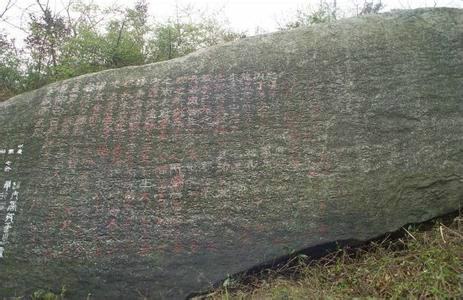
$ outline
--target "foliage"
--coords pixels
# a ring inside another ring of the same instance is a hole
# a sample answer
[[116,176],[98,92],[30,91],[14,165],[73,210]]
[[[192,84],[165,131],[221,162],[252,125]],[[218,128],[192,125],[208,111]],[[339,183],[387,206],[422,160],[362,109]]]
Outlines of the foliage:
[[383,10],[385,6],[384,5],[381,1],[381,0],[377,2],[373,1],[365,1],[363,6],[358,14],[361,15],[376,14]]
[[240,38],[242,36],[229,29],[215,16],[208,16],[201,12],[196,12],[190,7],[183,9],[177,8],[177,15],[175,19],[170,19],[166,22],[152,22],[149,14],[147,0],[138,0],[132,8],[107,7],[103,8],[93,3],[88,4],[78,0],[69,0],[64,14],[52,11],[48,4],[44,5],[38,0],[39,13],[29,15],[25,52],[25,58],[19,59],[13,46],[6,36],[0,35],[0,102],[18,93],[37,88],[51,82],[101,70],[157,62],[183,56],[199,49]]
[[[328,23],[335,21],[340,17],[342,12],[336,7],[336,1],[322,0],[318,6],[301,9],[296,10],[295,16],[292,17],[290,21],[280,26],[279,30],[285,30],[297,28],[303,26],[310,26],[315,24]],[[357,15],[379,14],[385,7],[381,0],[378,1],[374,0],[365,0],[362,6],[357,8]]]
[[151,61],[161,61],[183,56],[202,48],[206,48],[217,44],[238,39],[241,35],[223,27],[214,19],[204,19],[200,22],[196,22],[186,19],[180,19],[174,20],[170,19],[166,23],[156,25],[154,31],[156,36],[150,42]]
[[297,28],[303,26],[309,26],[314,24],[327,23],[334,21],[337,17],[336,13],[336,9],[330,2],[326,1],[321,1],[319,6],[315,10],[309,9],[298,9],[295,16],[292,21],[289,22],[280,27],[280,30],[284,30]]
[[69,29],[62,16],[53,14],[49,7],[44,7],[40,5],[43,14],[39,16],[34,15],[30,15],[29,29],[29,33],[26,39],[26,44],[30,54],[32,63],[29,66],[29,72],[33,73],[37,76],[40,83],[37,85],[41,85],[41,81],[47,81],[57,75],[61,52],[59,47],[66,39],[69,34]]
[[22,79],[22,74],[20,69],[21,63],[19,56],[19,52],[14,45],[14,41],[8,40],[5,35],[0,34],[0,102],[2,99],[6,99],[20,92],[22,89],[21,83]]

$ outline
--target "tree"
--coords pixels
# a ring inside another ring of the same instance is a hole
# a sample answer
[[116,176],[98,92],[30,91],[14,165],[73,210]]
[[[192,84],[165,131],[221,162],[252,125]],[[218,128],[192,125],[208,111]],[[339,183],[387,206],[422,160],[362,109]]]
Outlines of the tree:
[[379,2],[371,1],[364,1],[363,7],[360,10],[360,12],[358,12],[358,16],[359,15],[378,14],[385,6],[383,4],[381,0],[377,1]]
[[29,69],[29,73],[34,77],[37,82],[33,85],[37,87],[43,84],[43,82],[48,80],[48,78],[56,76],[60,57],[59,47],[69,36],[70,31],[63,17],[53,13],[47,4],[46,6],[42,5],[39,0],[36,1],[41,10],[42,14],[38,16],[33,14],[30,15],[29,29],[29,33],[26,39],[27,48],[30,52],[32,63]]
[[[114,8],[106,9],[102,9],[95,5],[84,5],[80,3],[74,7],[81,14],[73,23],[75,35],[68,39],[62,48],[63,54],[63,64],[69,65],[69,70],[77,75],[109,68],[115,68],[130,65],[137,65],[144,64],[147,59],[147,35],[151,32],[151,27],[148,23],[148,6],[146,2],[141,0],[136,3],[134,8],[126,9]],[[102,15],[109,15],[108,20],[98,18]]]
[[61,54],[60,64],[57,71],[60,73],[61,77],[66,78],[77,76],[82,74],[94,72],[106,69],[108,64],[108,44],[103,34],[101,34],[92,27],[87,24],[78,24],[75,29],[76,34],[65,41],[60,48]]
[[18,50],[15,46],[13,41],[8,39],[6,35],[0,34],[0,101],[5,100],[23,90],[22,81],[21,63],[20,54]]
[[[200,12],[195,14],[191,6],[183,9],[177,8],[176,18],[170,18],[166,23],[159,23],[154,26],[153,38],[149,40],[149,53],[151,62],[166,60],[186,55],[199,49],[206,48],[221,43],[232,41],[240,38],[245,34],[232,31],[219,21],[216,16],[208,16]],[[197,20],[194,19],[195,15],[199,15]]]
[[[199,49],[240,38],[242,34],[233,32],[215,15],[208,15],[194,10],[191,6],[184,9],[177,8],[176,16],[163,23],[153,23],[150,19],[147,0],[138,0],[132,8],[114,7],[100,7],[92,2],[86,3],[81,0],[68,0],[64,4],[64,10],[60,12],[53,11],[46,1],[45,5],[42,0],[35,0],[37,12],[30,13],[28,25],[25,29],[27,33],[25,51],[26,59],[14,52],[18,52],[13,43],[4,36],[0,36],[0,98],[6,98],[23,91],[33,89],[54,81],[92,72],[132,65],[138,65],[170,59],[185,55]],[[15,0],[9,0],[8,9]]]
[[72,33],[60,46],[60,63],[58,70],[62,78],[67,78],[98,71],[111,67],[110,58],[113,47],[108,40],[105,28],[109,27],[110,20],[116,20],[121,19],[121,10],[117,7],[104,8],[92,3],[84,3],[80,1],[75,1],[66,6],[67,23]]
[[5,4],[2,6],[0,6],[0,20],[3,20],[7,12],[16,4],[16,0],[6,0]]
[[337,12],[336,1],[332,2],[322,0],[318,6],[315,10],[309,8],[307,9],[297,9],[294,19],[284,24],[279,26],[279,30],[285,30],[297,28],[303,26],[309,26],[314,24],[327,23],[334,21],[337,17]]
[[148,25],[148,6],[145,0],[140,0],[136,2],[134,9],[126,9],[123,20],[119,21],[111,21],[108,28],[106,38],[110,44],[110,65],[113,67],[118,67],[130,65],[139,65],[145,63],[146,40],[145,36],[151,28]]

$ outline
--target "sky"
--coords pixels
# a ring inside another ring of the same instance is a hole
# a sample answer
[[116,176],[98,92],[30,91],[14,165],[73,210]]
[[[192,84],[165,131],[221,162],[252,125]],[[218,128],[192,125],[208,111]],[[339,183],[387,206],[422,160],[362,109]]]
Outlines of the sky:
[[[170,16],[175,15],[176,5],[181,7],[190,4],[197,8],[210,13],[216,12],[220,12],[219,16],[228,20],[228,24],[234,29],[240,31],[246,31],[250,34],[254,34],[257,27],[262,32],[269,32],[277,30],[278,24],[290,19],[295,13],[296,9],[303,9],[309,7],[315,7],[321,0],[148,0],[150,13],[156,20],[161,21],[166,19]],[[20,24],[21,15],[27,19],[27,15],[22,12],[37,10],[34,6],[35,0],[0,0],[0,14],[8,1],[16,1],[16,6],[6,14],[8,24],[0,21],[0,32],[7,33],[20,38],[22,34],[18,29],[12,26]],[[386,11],[392,9],[403,9],[420,7],[445,6],[463,8],[463,0],[382,0],[386,7]],[[351,12],[355,12],[355,6],[363,4],[364,0],[336,0],[338,8],[344,11]],[[87,2],[91,1],[102,6],[105,6],[115,2],[121,5],[132,7],[136,0],[83,0]],[[62,3],[68,0],[49,0],[50,6],[58,10],[62,9]],[[48,0],[40,0],[43,4]]]

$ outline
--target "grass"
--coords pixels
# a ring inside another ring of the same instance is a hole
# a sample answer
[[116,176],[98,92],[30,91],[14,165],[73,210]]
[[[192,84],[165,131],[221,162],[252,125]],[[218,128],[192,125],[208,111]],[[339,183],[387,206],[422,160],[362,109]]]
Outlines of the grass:
[[296,256],[277,268],[267,269],[253,275],[243,275],[239,278],[227,279],[221,288],[217,289],[206,295],[196,297],[192,299],[223,300],[294,300],[311,299],[463,299],[463,215],[460,211],[459,215],[435,220],[416,226],[409,226],[393,236],[387,236],[381,240],[377,240],[357,249],[341,249],[318,260],[310,260],[304,255]]

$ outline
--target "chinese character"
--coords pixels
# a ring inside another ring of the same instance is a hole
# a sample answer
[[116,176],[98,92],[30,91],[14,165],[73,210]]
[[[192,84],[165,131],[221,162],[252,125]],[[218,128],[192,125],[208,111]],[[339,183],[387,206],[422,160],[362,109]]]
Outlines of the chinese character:
[[4,184],[4,188],[7,192],[10,188],[11,186],[11,180],[6,180]]
[[6,223],[5,227],[10,224],[13,223],[13,219],[14,215],[13,213],[8,213],[6,216],[5,221],[5,225]]
[[3,235],[2,240],[5,244],[7,242],[9,234],[8,232],[4,232]]
[[10,199],[16,198],[17,201],[18,199],[18,193],[19,195],[18,191],[14,190],[12,194],[11,193],[11,198]]
[[3,235],[2,240],[5,244],[7,242],[9,234],[9,230],[11,227],[11,225],[10,224],[6,224],[3,230]]
[[15,150],[13,149],[9,149],[8,152],[8,154],[14,154],[15,152]]
[[140,183],[140,187],[145,188],[149,188],[154,186],[146,179],[143,179],[141,185]]
[[16,201],[11,201],[10,204],[7,209],[8,212],[15,212],[17,207]]
[[21,155],[23,150],[22,149],[18,149],[17,151],[18,152],[16,153]]
[[4,171],[7,172],[11,171],[13,169],[9,166],[5,166]]
[[6,153],[6,149],[0,149],[0,154],[5,154]]

